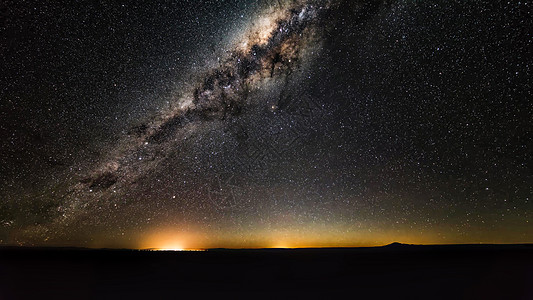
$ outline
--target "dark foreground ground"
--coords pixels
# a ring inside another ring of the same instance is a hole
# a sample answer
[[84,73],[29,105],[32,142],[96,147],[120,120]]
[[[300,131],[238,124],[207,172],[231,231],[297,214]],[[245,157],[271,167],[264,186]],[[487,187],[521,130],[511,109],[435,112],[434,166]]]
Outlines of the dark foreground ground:
[[382,299],[533,299],[533,245],[482,245],[426,246],[390,245],[385,247],[367,248],[273,250],[212,250],[204,252],[169,252],[118,250],[56,249],[0,248],[0,299],[160,299],[176,299],[211,296],[219,298],[270,298],[275,299],[293,297],[300,298],[331,298]]

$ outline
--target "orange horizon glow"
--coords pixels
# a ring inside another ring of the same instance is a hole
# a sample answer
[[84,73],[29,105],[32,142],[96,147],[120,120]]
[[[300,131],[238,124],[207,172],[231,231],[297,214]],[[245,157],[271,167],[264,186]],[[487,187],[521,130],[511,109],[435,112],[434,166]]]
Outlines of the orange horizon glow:
[[344,248],[377,247],[397,242],[405,244],[420,245],[473,244],[526,243],[517,239],[501,240],[496,240],[488,236],[481,235],[467,239],[460,236],[438,234],[440,231],[430,231],[413,233],[406,230],[383,230],[378,232],[365,230],[355,230],[351,228],[332,226],[286,226],[257,228],[252,231],[242,230],[238,228],[211,228],[193,227],[187,224],[181,224],[165,225],[161,224],[143,232],[137,232],[127,241],[114,240],[113,243],[96,243],[90,246],[97,248],[124,248],[153,251],[202,251],[219,248],[228,249],[293,249],[316,248]]
[[182,251],[191,250],[202,249],[202,247],[198,247],[201,235],[193,232],[179,231],[181,230],[164,229],[166,230],[160,230],[149,232],[146,236],[141,239],[141,244],[138,248],[142,249],[162,251]]

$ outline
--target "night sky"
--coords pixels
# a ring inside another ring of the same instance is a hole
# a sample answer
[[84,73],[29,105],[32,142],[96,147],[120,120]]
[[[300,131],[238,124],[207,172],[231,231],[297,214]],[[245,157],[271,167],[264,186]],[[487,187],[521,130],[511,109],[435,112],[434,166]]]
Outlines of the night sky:
[[415,243],[533,243],[533,118],[531,64],[533,41],[530,1],[484,1],[212,0],[208,1],[77,1],[63,5],[40,1],[3,1],[0,10],[0,245],[159,248],[372,246],[394,242]]

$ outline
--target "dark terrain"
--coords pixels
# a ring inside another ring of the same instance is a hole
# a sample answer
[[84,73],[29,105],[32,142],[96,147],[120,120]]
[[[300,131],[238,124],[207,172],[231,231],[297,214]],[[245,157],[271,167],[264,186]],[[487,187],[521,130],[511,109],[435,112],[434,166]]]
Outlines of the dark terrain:
[[533,299],[533,245],[470,245],[418,246],[393,244],[384,247],[366,248],[288,249],[236,250],[215,249],[202,252],[143,251],[129,250],[96,250],[73,248],[28,248],[6,247],[0,249],[0,299],[144,299],[221,296],[256,298],[279,298],[298,297],[321,298],[406,299]]

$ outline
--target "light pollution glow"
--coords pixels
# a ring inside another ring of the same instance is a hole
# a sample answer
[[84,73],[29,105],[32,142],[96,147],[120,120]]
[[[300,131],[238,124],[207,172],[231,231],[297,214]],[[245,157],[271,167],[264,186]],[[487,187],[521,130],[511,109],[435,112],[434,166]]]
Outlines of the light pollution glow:
[[[375,232],[367,230],[346,232],[346,231],[326,227],[314,228],[304,228],[268,229],[258,230],[254,233],[204,232],[197,230],[184,231],[168,228],[158,230],[156,229],[140,236],[140,242],[136,245],[131,247],[139,249],[166,250],[180,251],[185,250],[198,250],[214,248],[231,248],[235,249],[248,248],[315,248],[338,247],[368,247],[385,245],[394,242],[399,242],[411,244],[444,244],[467,243],[468,241],[463,239],[459,236],[448,236],[433,232],[420,232],[416,234],[408,230],[382,230]],[[478,242],[485,243],[495,243],[493,239],[486,237]]]

